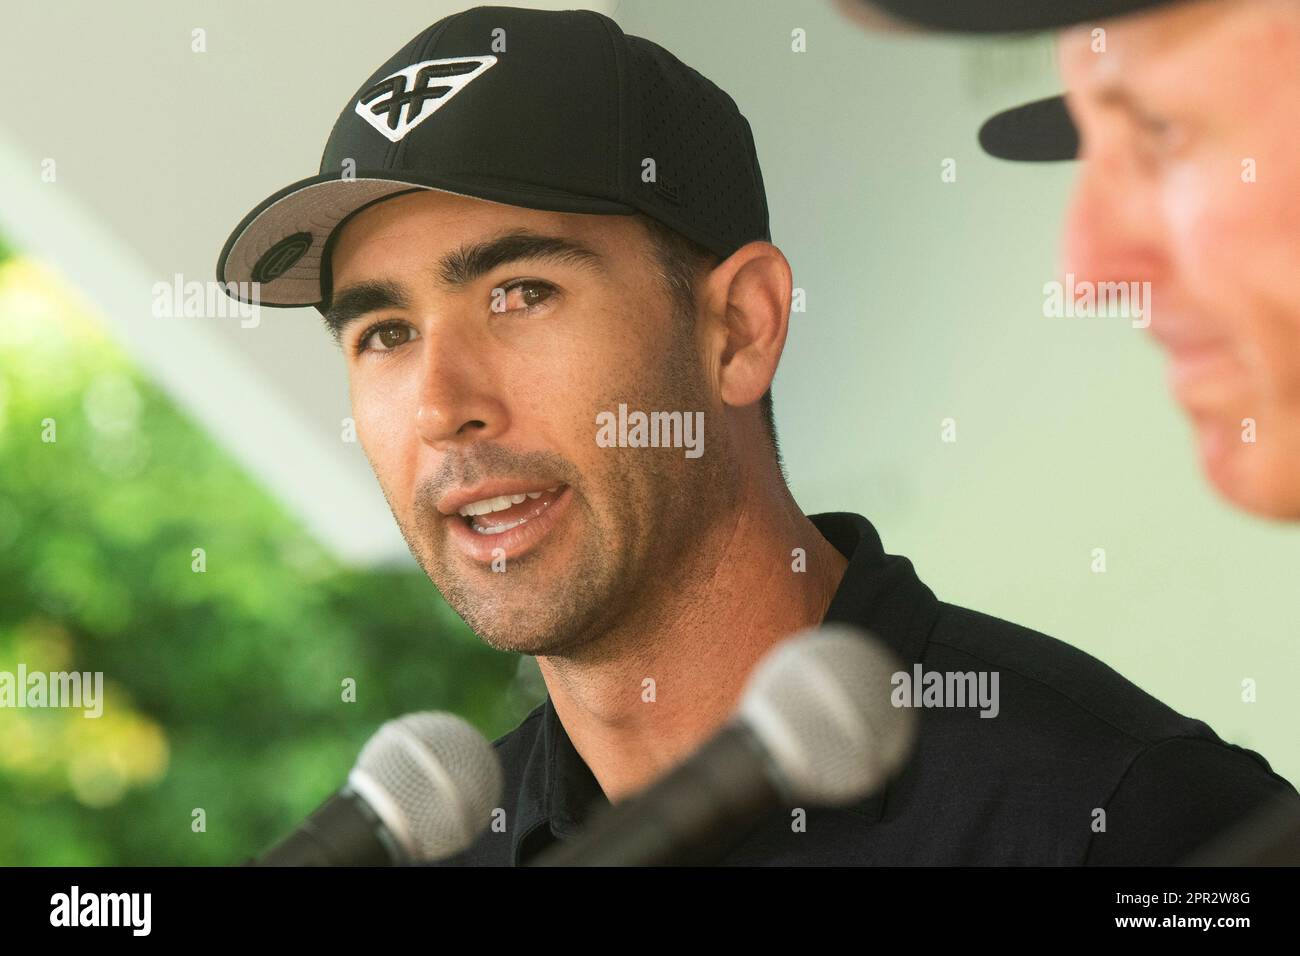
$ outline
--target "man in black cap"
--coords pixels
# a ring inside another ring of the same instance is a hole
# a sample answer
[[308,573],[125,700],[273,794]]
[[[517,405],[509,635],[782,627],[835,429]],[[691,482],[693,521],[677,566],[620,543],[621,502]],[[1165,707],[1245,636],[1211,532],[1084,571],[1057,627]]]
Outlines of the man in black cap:
[[846,513],[804,516],[786,487],[771,425],[769,389],[786,337],[792,285],[789,263],[770,240],[765,194],[749,126],[728,95],[662,49],[593,12],[477,7],[433,24],[379,68],[348,101],[327,142],[319,173],[261,202],[230,235],[217,269],[223,283],[258,282],[262,304],[318,307],[346,353],[357,433],[414,556],[456,610],[490,646],[537,656],[549,697],[496,747],[505,775],[504,811],[457,863],[521,864],[579,831],[597,806],[632,795],[694,751],[729,718],[754,664],[784,636],[826,620],[875,631],[910,675],[976,676],[995,698],[959,702],[937,694],[921,713],[918,750],[890,787],[846,808],[785,808],[729,850],[722,863],[1170,863],[1274,794],[1295,791],[1256,753],[1222,742],[1207,725],[1173,712],[1094,659],[1049,637],[938,601],[904,558],[887,555],[867,519]]
[[1065,230],[1065,268],[1081,289],[1107,282],[1150,282],[1150,331],[1169,356],[1168,387],[1192,420],[1204,473],[1223,496],[1243,509],[1267,517],[1300,521],[1300,297],[1293,286],[1300,273],[1300,5],[1294,0],[874,0],[839,0],[840,8],[859,18],[873,9],[926,28],[982,33],[1060,28],[1057,51],[1068,93],[996,115],[979,132],[985,151],[1006,159],[1044,161],[1083,158]]

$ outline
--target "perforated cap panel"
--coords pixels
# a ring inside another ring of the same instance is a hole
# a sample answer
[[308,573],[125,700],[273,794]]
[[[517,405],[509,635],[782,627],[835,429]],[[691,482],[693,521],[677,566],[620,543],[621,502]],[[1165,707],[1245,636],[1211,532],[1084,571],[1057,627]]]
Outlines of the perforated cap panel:
[[749,241],[770,238],[767,202],[750,126],[731,97],[719,87],[655,43],[636,36],[627,36],[631,95],[635,98],[641,133],[640,155],[632,158],[637,169],[646,157],[655,160],[655,182],[636,181],[634,194],[641,209],[724,258]]

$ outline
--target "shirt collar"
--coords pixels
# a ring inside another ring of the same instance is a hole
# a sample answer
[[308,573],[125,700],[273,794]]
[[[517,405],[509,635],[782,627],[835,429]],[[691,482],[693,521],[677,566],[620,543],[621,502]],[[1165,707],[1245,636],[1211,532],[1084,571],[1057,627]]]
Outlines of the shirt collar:
[[848,623],[867,630],[882,640],[907,666],[920,661],[931,630],[939,612],[939,602],[927,586],[919,580],[910,561],[903,556],[885,554],[878,532],[865,517],[852,513],[828,513],[809,517],[821,534],[848,559],[849,563],[824,618],[825,623]]
[[[909,560],[903,557],[885,554],[878,533],[865,517],[852,513],[828,513],[809,517],[817,530],[849,560],[823,621],[850,624],[869,630],[890,647],[907,668],[921,659],[928,635],[938,613],[938,603],[932,592],[918,579]],[[598,782],[572,744],[548,695],[541,708],[540,726],[523,773],[512,852],[517,866],[557,840],[574,836],[592,811],[608,802]],[[889,788],[854,806],[853,810],[873,823],[881,818]]]
[[598,782],[572,744],[548,695],[539,709],[538,727],[522,773],[512,845],[513,865],[521,865],[558,839],[571,837],[577,833],[587,815],[597,807],[608,802]]

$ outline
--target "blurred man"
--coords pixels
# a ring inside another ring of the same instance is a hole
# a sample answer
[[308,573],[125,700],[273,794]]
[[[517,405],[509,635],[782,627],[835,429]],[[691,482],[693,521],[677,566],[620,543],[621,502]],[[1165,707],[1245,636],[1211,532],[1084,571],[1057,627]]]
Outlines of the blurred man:
[[[975,0],[957,5],[935,0],[836,0],[842,10],[874,29],[903,21],[931,28],[980,33],[1059,28],[1058,57],[1068,93],[995,115],[980,131],[981,144],[992,156],[1027,161],[1083,159],[1065,228],[1065,271],[1085,282],[1150,282],[1149,330],[1168,354],[1168,386],[1193,423],[1203,470],[1222,496],[1250,512],[1283,520],[1300,520],[1300,299],[1294,289],[1300,258],[1300,3],[1295,0],[1074,0],[1044,4],[1027,0]],[[1288,794],[1197,851],[1195,863],[1300,863],[1300,807]]]
[[[1292,0],[1078,0],[1043,2],[1024,0],[875,0],[878,9],[930,28],[981,32],[1060,28],[1057,51],[1068,94],[995,116],[981,132],[981,142],[992,155],[1021,160],[1083,159],[1068,216],[1064,268],[1080,282],[1151,282],[1150,331],[1168,355],[1168,387],[1192,421],[1204,473],[1224,497],[1254,514],[1300,520],[1300,298],[1294,287],[1300,268],[1300,2]],[[855,17],[878,17],[860,0],[839,0],[840,7]]]
[[[545,12],[482,7],[442,20],[417,36],[362,84],[333,127],[318,174],[264,200],[231,234],[217,268],[221,282],[259,281],[262,304],[318,307],[346,354],[357,433],[414,556],[451,604],[490,646],[537,656],[549,697],[496,747],[505,771],[504,826],[490,828],[457,863],[523,863],[578,832],[594,808],[632,795],[692,753],[729,718],[754,664],[786,635],[826,620],[874,630],[918,681],[971,674],[992,696],[963,702],[925,693],[918,751],[890,788],[846,808],[779,811],[724,858],[729,863],[1167,863],[1289,786],[1258,754],[1224,743],[1205,724],[1176,714],[1091,657],[1046,636],[938,601],[904,558],[887,555],[867,519],[847,513],[804,516],[783,480],[768,392],[787,334],[793,276],[770,238],[765,193],[749,126],[727,94],[663,50],[590,11]],[[677,425],[650,436],[655,419]]]

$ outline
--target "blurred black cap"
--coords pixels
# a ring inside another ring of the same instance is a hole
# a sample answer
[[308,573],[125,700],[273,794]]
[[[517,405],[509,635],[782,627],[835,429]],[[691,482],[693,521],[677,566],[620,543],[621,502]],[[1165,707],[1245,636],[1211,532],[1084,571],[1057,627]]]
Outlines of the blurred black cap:
[[[931,30],[988,34],[1046,30],[1094,22],[1141,11],[1179,0],[864,0],[869,5],[897,19]],[[983,149],[996,158],[1023,161],[1056,161],[1077,158],[1080,139],[1061,96],[1028,103],[993,116],[980,129],[979,140]]]

